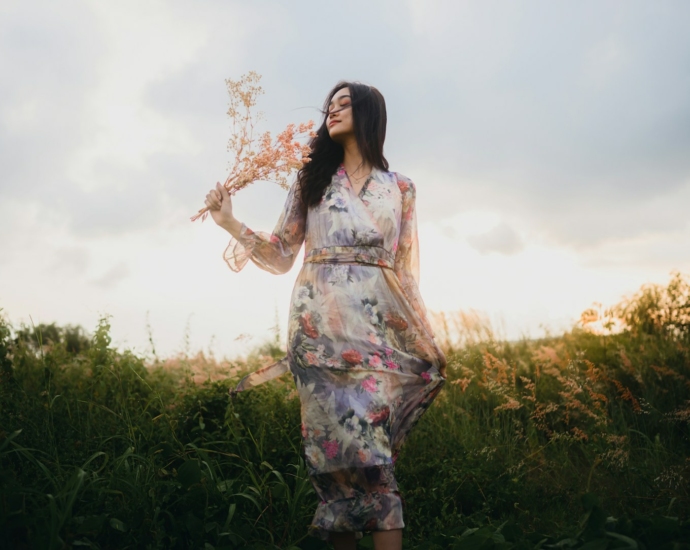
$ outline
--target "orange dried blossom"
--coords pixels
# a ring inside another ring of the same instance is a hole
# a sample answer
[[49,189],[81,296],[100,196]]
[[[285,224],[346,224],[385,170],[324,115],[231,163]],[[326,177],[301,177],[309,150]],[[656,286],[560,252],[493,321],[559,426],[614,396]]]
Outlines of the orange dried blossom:
[[[253,111],[259,95],[265,93],[259,83],[262,76],[251,70],[237,80],[227,79],[226,83],[230,100],[227,113],[232,123],[232,134],[228,144],[228,149],[234,158],[231,162],[229,173],[223,185],[231,195],[255,181],[273,181],[285,189],[289,187],[288,178],[310,160],[310,147],[298,139],[314,136],[313,121],[296,125],[290,123],[274,140],[269,131],[258,136],[254,135],[255,125],[262,117],[263,113]],[[205,219],[208,214],[208,207],[203,207],[190,220]]]

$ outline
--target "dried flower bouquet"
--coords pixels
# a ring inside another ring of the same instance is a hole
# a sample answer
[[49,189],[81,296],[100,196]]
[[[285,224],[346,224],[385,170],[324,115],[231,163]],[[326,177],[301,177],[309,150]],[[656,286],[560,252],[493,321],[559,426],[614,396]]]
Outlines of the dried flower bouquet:
[[[273,181],[285,189],[289,188],[288,179],[292,173],[300,169],[309,159],[310,147],[298,139],[314,136],[313,121],[296,125],[291,123],[274,140],[268,131],[255,138],[254,133],[255,126],[264,114],[252,110],[256,105],[258,96],[265,93],[259,83],[262,76],[252,70],[237,80],[226,79],[226,83],[230,99],[227,113],[232,122],[232,134],[228,144],[228,149],[234,156],[229,173],[223,185],[231,195],[255,181]],[[190,220],[205,219],[208,214],[208,207],[203,207]]]

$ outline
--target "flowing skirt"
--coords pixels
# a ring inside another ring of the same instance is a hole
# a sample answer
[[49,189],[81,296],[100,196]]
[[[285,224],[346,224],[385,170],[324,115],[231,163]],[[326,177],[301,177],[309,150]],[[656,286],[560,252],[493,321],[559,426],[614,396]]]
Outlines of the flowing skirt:
[[404,439],[440,390],[445,380],[439,371],[438,351],[424,324],[410,304],[393,270],[386,267],[332,255],[304,265],[293,290],[288,337],[289,346],[287,360],[300,396],[304,450],[311,479],[320,500],[312,524],[315,533],[327,539],[329,531],[348,532],[397,529],[404,526],[401,499],[394,473],[394,463]]

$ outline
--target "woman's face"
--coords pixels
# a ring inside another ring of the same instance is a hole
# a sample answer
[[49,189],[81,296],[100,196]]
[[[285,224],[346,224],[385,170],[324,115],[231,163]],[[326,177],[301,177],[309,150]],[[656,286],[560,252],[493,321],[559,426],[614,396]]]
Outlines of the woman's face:
[[354,136],[352,112],[351,100],[349,88],[345,87],[337,91],[330,102],[327,120],[327,129],[332,140],[341,144],[347,139]]

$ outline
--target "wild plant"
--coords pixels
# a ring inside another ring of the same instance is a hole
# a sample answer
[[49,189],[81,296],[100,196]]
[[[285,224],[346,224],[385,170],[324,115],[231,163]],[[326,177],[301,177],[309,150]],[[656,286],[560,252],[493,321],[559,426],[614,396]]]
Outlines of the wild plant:
[[[676,274],[668,286],[648,286],[616,307],[585,315],[581,323],[563,335],[511,342],[496,336],[484,318],[474,313],[440,316],[439,339],[449,354],[448,384],[408,438],[396,463],[396,474],[404,497],[408,548],[474,548],[621,547],[626,536],[641,548],[675,548],[690,537],[687,519],[690,506],[690,337],[687,328],[688,295],[686,279]],[[275,358],[280,351],[279,341],[268,342],[243,359],[219,360],[207,353],[148,359],[111,346],[108,318],[103,318],[89,337],[83,330],[52,325],[12,327],[3,318],[0,322],[0,547],[35,548],[325,548],[306,532],[316,501],[301,455],[299,403],[288,375],[230,399],[227,392],[243,374]],[[363,538],[359,546],[371,548],[371,538]]]

